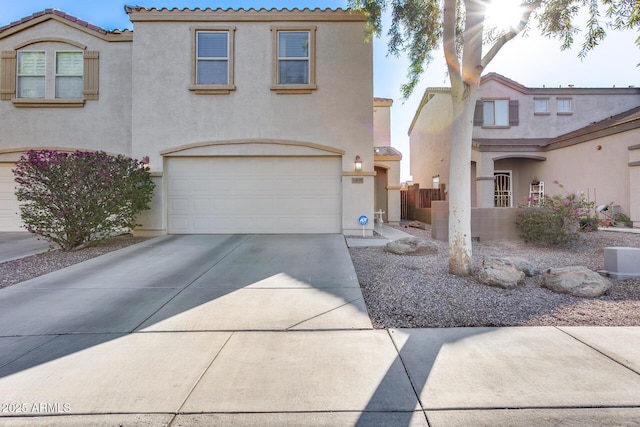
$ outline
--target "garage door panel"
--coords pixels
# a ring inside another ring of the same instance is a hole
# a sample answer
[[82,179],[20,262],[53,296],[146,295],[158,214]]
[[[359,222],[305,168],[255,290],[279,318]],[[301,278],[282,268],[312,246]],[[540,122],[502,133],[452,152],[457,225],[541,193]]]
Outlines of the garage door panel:
[[168,189],[168,227],[170,233],[336,233],[341,231],[341,178],[340,159],[336,157],[297,158],[293,157],[278,158],[262,157],[217,157],[183,158],[169,158],[167,165]]
[[12,163],[0,163],[0,231],[24,231],[19,213],[19,203],[15,195],[15,186],[16,188],[15,178],[12,170],[16,165]]

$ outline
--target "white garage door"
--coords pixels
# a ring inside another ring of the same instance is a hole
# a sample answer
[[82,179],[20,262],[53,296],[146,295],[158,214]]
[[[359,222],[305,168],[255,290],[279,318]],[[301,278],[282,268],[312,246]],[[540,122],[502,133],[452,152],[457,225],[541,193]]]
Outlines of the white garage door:
[[20,228],[22,223],[19,214],[18,202],[15,193],[15,185],[16,185],[12,171],[15,167],[15,163],[0,163],[0,231],[24,231],[24,228]]
[[213,233],[341,233],[341,170],[340,159],[336,157],[176,157],[168,159],[166,174],[168,178],[168,232],[174,234]]

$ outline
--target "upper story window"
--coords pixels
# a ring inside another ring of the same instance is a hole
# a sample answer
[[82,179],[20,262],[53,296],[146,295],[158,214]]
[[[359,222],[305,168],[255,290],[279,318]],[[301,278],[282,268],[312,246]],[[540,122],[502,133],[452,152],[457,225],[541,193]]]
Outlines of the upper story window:
[[197,94],[229,94],[231,90],[235,90],[234,82],[233,53],[234,49],[233,45],[235,28],[215,28],[211,29],[194,29],[194,71],[191,85],[189,89]]
[[534,101],[534,114],[544,115],[545,114],[549,114],[549,99],[547,98],[535,98]]
[[17,89],[16,98],[45,98],[46,61],[46,52],[42,51],[22,51],[18,53],[17,78]]
[[287,31],[278,31],[278,84],[282,85],[293,84],[300,84],[309,85],[309,64],[310,60],[309,53],[309,32]]
[[82,52],[56,52],[55,91],[55,97],[61,99],[81,99],[83,95],[83,56]]
[[477,100],[475,108],[473,125],[491,128],[506,128],[519,125],[519,100],[497,99],[487,99],[485,100]]
[[557,113],[560,114],[572,114],[573,110],[572,109],[572,99],[570,98],[558,98],[557,101]]
[[483,101],[483,126],[509,126],[509,107],[508,100],[493,100],[491,101]]
[[211,32],[200,31],[197,35],[197,84],[226,85],[229,77],[228,68],[229,63],[228,32]]
[[[13,50],[1,51],[0,64],[2,79],[0,79],[0,101],[12,101],[16,107],[83,107],[85,100],[98,100],[99,70],[98,64],[99,52],[95,51],[87,51],[84,46],[67,40],[47,39],[48,40],[29,41]],[[47,42],[46,48],[38,49],[34,45],[43,42]],[[74,50],[62,50],[71,46]],[[23,49],[26,45],[30,48]]]
[[315,26],[305,28],[272,28],[274,35],[274,80],[272,89],[281,93],[310,93],[311,90],[316,89],[315,76]]

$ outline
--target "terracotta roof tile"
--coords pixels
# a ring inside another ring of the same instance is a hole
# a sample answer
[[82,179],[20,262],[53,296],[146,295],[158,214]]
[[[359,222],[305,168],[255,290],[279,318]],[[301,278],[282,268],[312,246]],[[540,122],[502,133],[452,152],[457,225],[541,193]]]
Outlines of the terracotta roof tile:
[[194,8],[187,8],[189,7],[179,8],[175,7],[169,8],[164,7],[162,8],[149,8],[141,6],[133,6],[125,5],[125,12],[128,14],[132,12],[161,12],[165,11],[172,12],[180,12],[207,11],[218,12],[216,11],[227,12],[231,11],[234,12],[245,12],[254,11],[259,12],[263,11],[267,12],[276,11],[320,11],[324,12],[328,11],[333,12],[341,12],[348,11],[351,9],[335,8],[336,9],[328,8],[323,9],[318,7],[312,9],[308,8],[270,8],[251,8],[247,9],[243,8],[213,8],[209,7],[203,8],[198,7]]
[[4,26],[0,27],[0,33],[46,15],[55,15],[68,21],[104,35],[111,33],[115,33],[117,34],[129,31],[130,30],[112,30],[110,31],[75,17],[57,9],[48,8],[42,11],[36,12],[29,16],[28,16]]

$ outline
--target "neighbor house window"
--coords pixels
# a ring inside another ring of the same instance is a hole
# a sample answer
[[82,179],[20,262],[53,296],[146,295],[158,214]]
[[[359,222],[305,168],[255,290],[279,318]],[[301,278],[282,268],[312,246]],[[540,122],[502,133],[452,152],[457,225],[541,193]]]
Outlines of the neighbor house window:
[[233,36],[235,28],[229,28],[219,29],[206,29],[194,30],[195,35],[194,40],[194,69],[192,85],[188,88],[198,94],[226,94],[235,89],[233,82]]
[[440,179],[439,175],[437,175],[432,177],[432,188],[437,189],[440,187]]
[[534,99],[534,114],[549,114],[549,99],[547,98],[538,98]]
[[43,51],[22,51],[18,52],[17,81],[17,89],[16,98],[45,98],[46,59],[46,53]]
[[272,89],[277,90],[287,90],[291,93],[308,93],[315,88],[315,28],[293,29],[272,28],[275,34],[275,46],[274,83]]
[[560,114],[571,114],[572,112],[572,99],[568,98],[558,98],[557,101],[557,113]]
[[508,100],[492,100],[492,101],[483,101],[483,126],[509,126],[509,104]]
[[83,96],[83,52],[56,52],[55,75],[55,98],[62,99],[81,99]]

